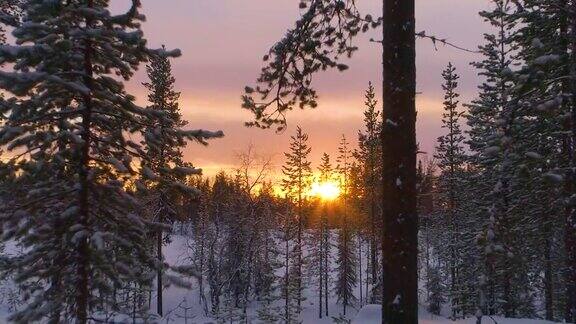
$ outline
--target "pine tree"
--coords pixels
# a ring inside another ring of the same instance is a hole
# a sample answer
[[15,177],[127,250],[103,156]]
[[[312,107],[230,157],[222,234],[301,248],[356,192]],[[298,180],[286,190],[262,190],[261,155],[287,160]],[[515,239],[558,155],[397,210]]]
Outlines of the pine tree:
[[337,261],[336,261],[338,272],[336,284],[336,292],[338,299],[343,304],[343,315],[346,315],[347,306],[354,304],[357,300],[353,292],[353,290],[357,283],[357,261],[356,251],[353,234],[351,230],[351,222],[349,218],[349,212],[350,175],[352,158],[352,153],[349,148],[349,144],[343,134],[338,148],[339,154],[337,160],[338,164],[337,169],[341,178],[341,194],[343,203],[343,207],[341,225],[338,236],[338,244]]
[[[479,48],[485,57],[485,60],[473,64],[487,80],[479,87],[480,91],[479,98],[470,105],[468,119],[470,140],[469,144],[472,151],[472,162],[482,169],[485,187],[482,196],[478,197],[479,211],[489,211],[477,216],[488,220],[481,225],[483,231],[481,244],[483,251],[483,267],[479,290],[481,294],[480,303],[481,313],[494,314],[496,311],[495,307],[512,307],[510,259],[505,249],[514,245],[503,240],[512,240],[511,229],[509,225],[511,221],[510,214],[511,201],[510,160],[511,143],[508,125],[506,120],[512,110],[509,92],[513,85],[512,75],[517,47],[514,41],[516,23],[510,14],[513,9],[509,0],[493,0],[494,10],[481,12],[481,16],[498,30],[495,35],[485,34],[486,44]],[[496,306],[496,300],[501,300],[502,304]],[[506,311],[507,315],[511,308]]]
[[[519,21],[519,35],[516,39],[520,47],[519,56],[523,62],[521,69],[517,72],[521,85],[515,96],[521,98],[523,105],[518,108],[516,114],[530,122],[523,122],[521,129],[516,129],[515,140],[518,144],[515,153],[523,158],[515,163],[522,171],[518,181],[517,191],[524,197],[520,204],[530,211],[533,227],[522,222],[522,239],[518,245],[517,252],[527,256],[533,251],[543,258],[528,258],[525,267],[531,271],[544,273],[542,287],[546,319],[554,321],[557,313],[561,315],[564,299],[554,292],[558,284],[563,285],[561,276],[556,270],[564,261],[562,243],[556,245],[553,239],[559,229],[568,229],[564,224],[568,209],[564,213],[558,207],[558,199],[564,195],[569,195],[570,185],[565,185],[562,193],[558,192],[558,187],[552,181],[544,180],[551,176],[565,173],[558,170],[569,164],[569,137],[566,132],[569,128],[566,118],[570,109],[570,102],[566,94],[571,92],[569,83],[565,77],[569,75],[569,43],[568,26],[569,14],[565,7],[568,2],[561,0],[542,3],[530,0],[524,1],[522,10],[514,14]],[[525,295],[534,294],[538,290],[524,282],[519,288]],[[520,304],[521,317],[535,313],[525,302]]]
[[355,159],[360,165],[362,178],[361,186],[364,192],[362,196],[362,204],[368,215],[369,251],[369,259],[370,269],[367,269],[367,275],[369,275],[372,287],[376,286],[379,271],[378,268],[378,240],[380,225],[380,221],[378,220],[379,206],[378,202],[380,198],[381,186],[381,178],[379,172],[381,165],[381,145],[380,136],[382,124],[380,114],[376,109],[377,105],[376,97],[372,83],[370,83],[365,95],[365,106],[364,117],[365,129],[359,134],[358,147],[354,154]]
[[463,241],[459,235],[463,216],[460,210],[463,168],[466,158],[463,147],[464,137],[460,128],[460,118],[463,114],[458,108],[459,103],[457,89],[459,77],[454,66],[450,62],[442,74],[445,81],[441,88],[445,91],[444,110],[442,124],[447,133],[439,138],[435,156],[438,161],[438,165],[441,172],[439,188],[442,197],[444,209],[446,214],[445,229],[447,236],[448,262],[450,275],[450,300],[452,308],[452,317],[454,320],[461,311],[459,292],[460,288],[458,275],[462,270],[459,252],[464,248],[458,244]]
[[346,315],[347,306],[354,305],[357,301],[357,299],[353,292],[358,280],[357,277],[357,260],[354,238],[350,230],[346,229],[346,225],[343,225],[343,228],[339,230],[337,249],[338,247],[336,263],[338,274],[336,281],[336,294],[343,307],[343,314]]
[[[184,180],[185,175],[200,174],[201,170],[184,165],[181,150],[187,143],[173,130],[183,128],[187,124],[182,120],[179,110],[178,101],[180,94],[174,90],[175,79],[172,75],[170,62],[167,57],[160,55],[152,55],[146,69],[150,81],[144,84],[148,92],[149,110],[158,116],[158,122],[145,128],[145,138],[142,144],[146,151],[147,159],[142,166],[166,180],[150,188],[148,198],[153,206],[154,213],[151,220],[161,223],[169,223],[174,221],[177,215],[175,214],[176,208],[172,202],[177,201],[177,194],[169,184],[172,181]],[[162,268],[159,268],[157,274],[157,312],[161,317],[163,313],[163,297]],[[156,233],[156,250],[158,261],[163,264],[162,249],[165,239],[161,230]],[[176,169],[180,174],[171,171]]]
[[[569,202],[574,193],[572,165],[574,164],[574,103],[571,99],[575,89],[570,79],[576,70],[573,49],[576,39],[574,31],[574,2],[565,0],[544,1],[540,0],[528,0],[523,2],[523,10],[518,12],[515,16],[521,20],[520,35],[518,42],[521,47],[520,56],[523,61],[523,67],[518,73],[524,85],[517,95],[527,102],[531,101],[534,105],[524,107],[520,113],[527,116],[532,122],[523,129],[525,134],[521,139],[527,154],[534,157],[539,156],[547,158],[531,158],[525,169],[525,173],[529,178],[528,195],[539,197],[540,204],[532,204],[536,214],[541,215],[535,220],[544,231],[535,235],[536,244],[531,248],[541,250],[544,256],[540,266],[544,274],[543,283],[545,303],[545,319],[553,320],[561,313],[568,322],[576,320],[576,287],[574,283],[576,276],[576,250],[571,247],[576,245],[576,236],[571,225],[574,221],[574,205]],[[564,229],[564,242],[558,246],[551,237],[559,234],[555,229],[559,227]],[[561,178],[564,184],[561,194],[551,187],[558,185],[551,178]],[[556,270],[562,262],[567,269],[561,278]],[[558,285],[566,287],[564,294],[556,294],[555,289]],[[554,207],[559,203],[564,207],[563,212]],[[540,179],[549,179],[542,184]]]
[[[365,290],[365,297],[367,302],[369,294],[375,296],[371,290],[378,287],[379,275],[380,271],[378,266],[379,244],[381,221],[378,216],[381,210],[380,203],[382,189],[380,172],[381,164],[381,144],[380,137],[382,126],[380,114],[376,109],[377,104],[374,88],[370,82],[365,94],[364,129],[358,132],[358,148],[353,151],[354,160],[350,180],[350,204],[359,211],[359,216],[355,222],[357,230],[358,255],[362,255],[363,242],[367,242],[365,275],[363,279],[362,262],[358,263],[359,267],[360,297],[361,305],[363,301],[362,291]],[[366,289],[362,288],[363,281]]]
[[[15,154],[17,185],[27,193],[12,201],[3,212],[4,240],[14,239],[26,247],[25,254],[14,259],[11,267],[18,275],[18,281],[28,298],[26,307],[10,317],[15,321],[30,322],[45,319],[85,323],[96,314],[119,308],[111,293],[118,289],[129,289],[132,284],[150,285],[150,271],[160,266],[146,248],[146,232],[159,226],[141,217],[138,202],[127,185],[131,176],[137,174],[133,162],[138,163],[147,159],[142,147],[126,138],[129,133],[141,133],[144,125],[154,125],[158,120],[157,116],[133,103],[134,97],[125,92],[121,79],[129,80],[138,65],[153,55],[178,56],[180,51],[148,50],[139,25],[144,18],[139,12],[139,1],[135,0],[126,14],[114,15],[108,10],[109,2],[101,0],[74,1],[69,3],[28,0],[21,4],[23,20],[35,23],[18,25],[13,34],[17,41],[27,45],[0,45],[0,56],[4,62],[12,63],[9,71],[0,71],[0,87],[16,97],[0,109],[3,116],[9,116],[0,131],[2,145],[19,152]],[[203,131],[183,131],[174,129],[176,137],[203,140],[223,134]]]
[[428,301],[428,306],[427,308],[430,313],[436,315],[440,315],[442,306],[445,301],[445,299],[443,295],[444,289],[442,282],[442,277],[440,272],[437,268],[433,267],[428,270],[427,279],[428,279],[426,288],[430,295]]
[[294,200],[296,205],[296,240],[294,248],[294,275],[292,279],[295,281],[298,293],[298,306],[301,306],[303,283],[302,277],[303,259],[303,242],[304,218],[305,196],[310,186],[312,173],[311,168],[311,162],[307,159],[312,149],[307,145],[308,135],[297,126],[296,135],[291,136],[290,151],[284,154],[286,158],[286,162],[282,169],[284,177],[283,184],[288,196]]

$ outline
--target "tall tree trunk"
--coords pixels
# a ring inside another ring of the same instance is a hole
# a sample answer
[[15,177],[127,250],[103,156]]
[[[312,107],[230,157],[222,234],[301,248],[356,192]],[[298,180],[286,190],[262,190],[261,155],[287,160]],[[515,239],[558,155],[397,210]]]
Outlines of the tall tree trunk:
[[382,172],[383,184],[382,204],[384,208],[382,236],[383,281],[382,318],[383,323],[395,323],[414,324],[418,323],[417,312],[417,234],[418,220],[416,204],[416,132],[415,85],[416,79],[415,56],[415,0],[383,0],[383,119],[382,148],[383,168]]
[[[92,94],[89,93],[83,96],[83,100],[84,108],[82,114],[82,122],[83,130],[82,135],[83,143],[82,150],[80,154],[79,177],[80,186],[79,195],[79,210],[80,224],[89,232],[89,196],[90,186],[89,181],[90,157],[91,135],[92,99]],[[84,238],[79,242],[78,249],[78,267],[77,271],[78,279],[77,286],[76,317],[77,323],[82,324],[87,323],[88,317],[89,295],[89,265],[90,259],[89,252],[88,239]],[[91,91],[93,87],[92,80],[93,71],[92,62],[93,51],[91,38],[86,38],[84,46],[84,83]],[[92,26],[92,19],[87,16],[86,21],[87,26]],[[87,5],[89,8],[93,8],[93,0],[88,0]]]

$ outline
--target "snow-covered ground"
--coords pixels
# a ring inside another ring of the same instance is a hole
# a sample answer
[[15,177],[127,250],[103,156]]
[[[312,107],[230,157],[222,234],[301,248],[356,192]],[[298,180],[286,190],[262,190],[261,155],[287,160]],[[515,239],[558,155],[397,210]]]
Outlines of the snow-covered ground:
[[[192,289],[186,289],[174,286],[166,287],[163,294],[164,308],[164,316],[158,323],[174,324],[215,323],[214,319],[209,316],[200,301],[198,282],[191,280]],[[303,304],[304,308],[301,317],[302,323],[334,323],[333,317],[341,317],[351,321],[355,324],[363,324],[380,323],[381,309],[379,305],[366,305],[360,309],[347,307],[347,316],[342,315],[342,306],[338,304],[335,295],[331,294],[329,301],[329,317],[319,318],[317,305],[318,301],[318,296],[313,285],[304,291],[306,299]],[[190,250],[188,246],[188,237],[175,235],[169,245],[164,248],[165,257],[170,264],[177,265],[190,264]],[[0,323],[6,323],[11,310],[15,306],[10,304],[10,294],[18,293],[11,282],[4,282],[0,287]],[[419,316],[421,323],[437,324],[446,323],[471,324],[475,323],[475,318],[453,322],[445,318],[432,315],[421,308]],[[496,317],[493,319],[485,318],[482,323],[515,324],[543,324],[552,322],[538,320],[516,319],[507,319]],[[256,311],[259,305],[255,304],[248,311],[249,316],[253,318],[252,322],[256,323]],[[156,296],[152,296],[151,310],[156,310]],[[17,251],[17,247],[11,246],[4,251]],[[360,288],[356,286],[356,296],[360,295]],[[335,278],[336,272],[332,270],[331,275]]]
[[[192,291],[176,287],[168,287],[164,293],[165,315],[163,323],[184,323],[182,303],[186,303],[193,308],[187,311],[195,316],[192,322],[197,323],[212,323],[213,319],[205,315],[199,301],[199,297],[196,282]],[[304,324],[311,323],[334,323],[333,317],[340,317],[342,313],[342,306],[337,303],[336,296],[332,293],[329,299],[329,317],[324,316],[321,320],[318,315],[318,296],[313,286],[305,290],[306,299],[301,317]],[[342,316],[356,324],[375,324],[381,322],[381,305],[367,305],[359,309],[347,308],[347,316]],[[174,236],[171,244],[165,248],[165,256],[170,263],[176,265],[189,263],[186,259],[190,257],[187,251],[187,238],[182,236]],[[476,319],[472,318],[453,322],[448,319],[430,314],[421,307],[419,314],[419,323],[430,324],[441,324],[445,323],[470,324],[476,323]],[[540,320],[516,319],[506,319],[499,317],[490,318],[486,317],[482,323],[491,324],[550,324],[551,322]],[[257,304],[250,312],[256,317]],[[360,295],[360,288],[356,286],[356,296]],[[331,275],[335,281],[336,272],[332,270]],[[153,301],[152,309],[156,309]],[[362,269],[365,269],[365,262]]]
[[[366,305],[360,310],[352,321],[352,324],[377,324],[381,323],[381,305]],[[454,321],[441,317],[430,314],[421,308],[419,312],[419,323],[426,324],[476,324],[476,318],[471,318],[463,320]],[[541,320],[517,319],[508,319],[500,317],[484,317],[482,323],[490,324],[549,324],[553,322]]]

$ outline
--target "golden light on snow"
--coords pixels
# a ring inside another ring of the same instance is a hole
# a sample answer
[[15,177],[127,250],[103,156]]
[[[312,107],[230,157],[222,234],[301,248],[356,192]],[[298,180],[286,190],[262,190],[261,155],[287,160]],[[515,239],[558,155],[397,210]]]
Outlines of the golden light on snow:
[[314,182],[311,187],[309,194],[311,196],[319,197],[324,200],[333,200],[337,198],[340,194],[340,188],[338,182]]

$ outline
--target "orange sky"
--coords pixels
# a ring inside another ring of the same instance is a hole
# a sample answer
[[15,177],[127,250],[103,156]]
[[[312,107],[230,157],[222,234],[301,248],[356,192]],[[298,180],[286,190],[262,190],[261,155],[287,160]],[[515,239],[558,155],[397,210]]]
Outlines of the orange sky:
[[[271,130],[247,129],[242,124],[252,116],[240,108],[240,96],[245,85],[253,84],[262,64],[261,57],[298,17],[298,0],[143,0],[143,12],[148,18],[143,28],[152,48],[164,44],[169,48],[181,48],[183,56],[173,61],[173,68],[177,83],[177,90],[181,91],[181,109],[191,128],[222,129],[227,137],[212,142],[208,148],[190,144],[185,151],[185,157],[210,175],[220,168],[229,169],[235,165],[235,153],[253,142],[257,151],[275,156],[274,164],[279,167],[283,162],[282,152],[288,147],[289,137],[299,124],[309,135],[312,148],[311,160],[316,163],[324,152],[334,155],[341,134],[345,134],[354,143],[358,129],[362,127],[363,93],[369,80],[376,84],[378,93],[381,80],[380,47],[367,41],[371,37],[378,38],[379,31],[362,37],[356,41],[361,50],[348,62],[350,69],[344,73],[330,72],[316,76],[315,81],[320,97],[320,105],[315,111],[294,111],[288,115],[288,130],[282,134],[276,134]],[[418,138],[423,150],[432,153],[437,136],[441,134],[440,121],[442,97],[440,72],[450,60],[454,63],[462,76],[460,90],[466,103],[474,95],[478,80],[469,62],[480,57],[440,46],[438,52],[427,40],[419,40],[417,64],[418,72],[418,91],[423,93],[418,97]],[[488,6],[488,0],[417,0],[417,30],[444,37],[465,47],[474,48],[482,41],[482,33],[488,29],[476,12]],[[145,77],[143,67],[128,87],[130,92],[138,97],[140,103],[145,104],[146,95],[141,84]],[[381,1],[376,0],[358,0],[359,6],[367,13],[379,14]],[[129,0],[113,0],[114,6],[119,9],[126,7]]]

